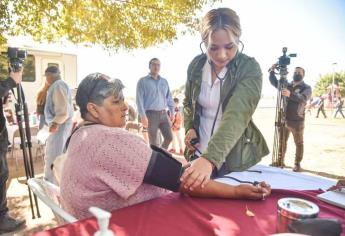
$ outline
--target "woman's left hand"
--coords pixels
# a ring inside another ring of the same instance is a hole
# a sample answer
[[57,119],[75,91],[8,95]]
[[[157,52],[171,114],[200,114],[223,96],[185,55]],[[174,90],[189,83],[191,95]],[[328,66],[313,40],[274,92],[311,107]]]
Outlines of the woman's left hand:
[[191,162],[191,166],[186,169],[183,174],[180,180],[181,180],[182,183],[184,188],[188,188],[191,190],[200,186],[204,188],[209,181],[213,168],[213,164],[209,161],[202,157],[200,157],[195,160]]
[[235,187],[235,198],[240,199],[244,199],[261,200],[265,200],[265,198],[271,194],[271,186],[268,184],[264,182],[260,182],[257,186],[255,186],[248,184],[241,184]]

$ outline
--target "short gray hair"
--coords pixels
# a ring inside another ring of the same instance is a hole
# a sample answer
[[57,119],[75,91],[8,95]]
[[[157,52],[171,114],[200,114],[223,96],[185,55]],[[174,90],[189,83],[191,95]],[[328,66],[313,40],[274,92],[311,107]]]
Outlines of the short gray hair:
[[118,79],[113,79],[103,74],[99,73],[93,73],[84,78],[79,85],[77,90],[76,97],[76,102],[80,109],[81,115],[84,120],[87,113],[87,104],[90,102],[94,103],[100,106],[103,104],[103,100],[111,96],[118,97],[123,89],[124,87],[123,83]]
[[60,72],[59,68],[56,66],[50,66],[45,70],[45,74],[49,74],[55,78],[56,79],[61,79]]

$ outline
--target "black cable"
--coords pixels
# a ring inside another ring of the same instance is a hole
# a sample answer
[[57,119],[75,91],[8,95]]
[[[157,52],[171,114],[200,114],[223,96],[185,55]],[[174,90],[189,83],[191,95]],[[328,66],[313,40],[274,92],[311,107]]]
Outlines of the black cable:
[[257,181],[252,182],[250,181],[246,181],[240,180],[234,177],[228,176],[223,176],[216,179],[219,179],[226,178],[234,180],[240,183],[253,184],[251,185],[255,186],[259,185],[259,182]]

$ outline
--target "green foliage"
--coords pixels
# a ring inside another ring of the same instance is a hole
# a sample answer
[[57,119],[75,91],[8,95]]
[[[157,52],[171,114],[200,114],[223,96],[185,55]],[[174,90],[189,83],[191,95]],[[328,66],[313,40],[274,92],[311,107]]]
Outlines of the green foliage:
[[0,49],[2,49],[2,47],[1,46],[5,44],[6,42],[6,38],[4,37],[4,33],[8,31],[10,27],[11,19],[10,14],[8,9],[9,7],[9,0],[1,0],[0,2]]
[[184,29],[184,31],[195,29],[196,24],[196,13],[207,3],[212,3],[218,0],[27,0],[23,1],[19,0],[1,0],[0,9],[0,44],[7,42],[4,33],[11,35],[31,35],[34,39],[39,41],[44,40],[51,42],[66,39],[74,43],[91,44],[98,44],[103,46],[108,49],[122,49],[145,48],[166,41],[171,41],[176,38],[179,29]]
[[[313,90],[313,95],[315,96],[319,96],[326,93],[328,87],[332,84],[333,78],[333,73],[329,73],[327,74],[322,76],[319,80],[315,86]],[[334,83],[339,86],[341,95],[343,98],[345,95],[345,71],[340,71],[342,72],[338,72],[334,73]]]

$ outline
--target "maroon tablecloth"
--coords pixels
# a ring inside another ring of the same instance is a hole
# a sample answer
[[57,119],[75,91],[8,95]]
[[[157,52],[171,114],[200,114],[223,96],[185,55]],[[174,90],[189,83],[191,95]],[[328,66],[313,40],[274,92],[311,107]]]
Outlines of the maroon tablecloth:
[[[179,194],[174,193],[166,196],[112,212],[112,216],[110,222],[110,228],[116,232],[116,236],[155,236],[210,235],[222,235],[226,236],[233,235],[267,235],[275,233],[276,227],[277,207],[276,207],[278,199],[285,197],[299,197],[316,203],[320,209],[319,218],[338,218],[342,223],[343,232],[342,235],[345,235],[345,210],[328,204],[318,200],[315,196],[321,191],[302,191],[280,190],[273,190],[272,195],[264,201],[238,200],[216,199],[207,199],[193,198]],[[90,218],[35,234],[35,236],[62,235],[93,235],[96,230],[97,224],[95,218]],[[255,217],[250,217],[245,214],[246,206],[255,214]]]

